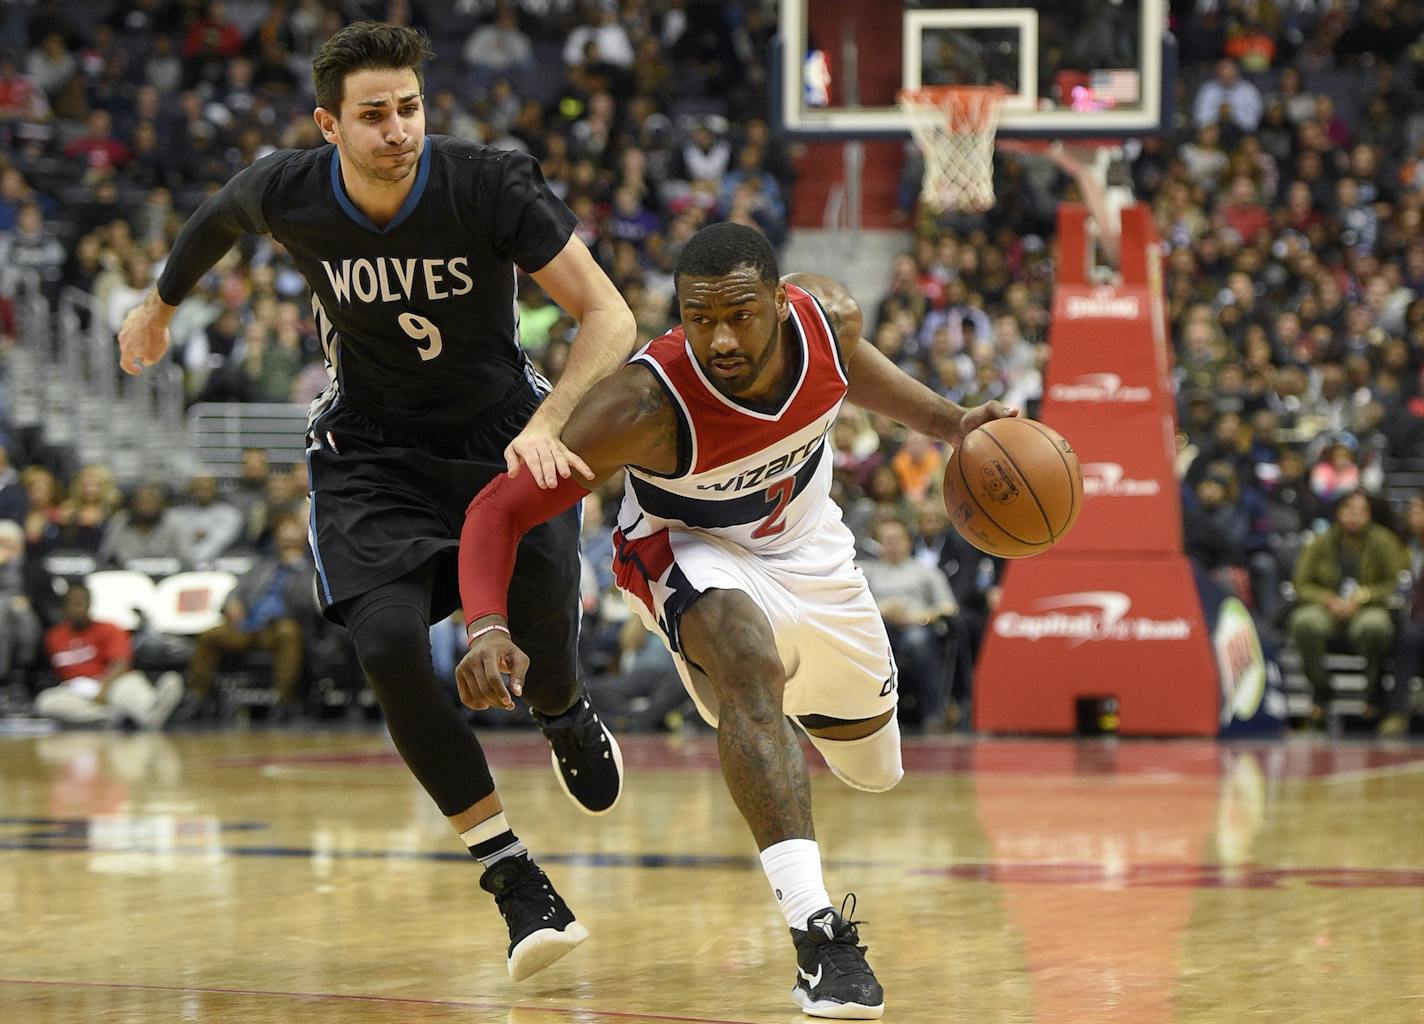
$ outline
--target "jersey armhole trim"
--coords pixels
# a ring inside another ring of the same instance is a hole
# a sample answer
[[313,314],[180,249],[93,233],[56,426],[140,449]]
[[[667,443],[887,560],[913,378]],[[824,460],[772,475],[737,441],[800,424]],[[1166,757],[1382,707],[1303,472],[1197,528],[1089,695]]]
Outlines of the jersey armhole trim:
[[801,289],[812,301],[825,329],[836,364],[843,381],[848,384],[848,370],[842,350],[840,340],[832,325],[828,314],[824,306],[818,297],[807,289]]
[[666,377],[662,367],[653,359],[640,352],[629,360],[629,364],[644,368],[654,377],[667,396],[677,418],[678,459],[674,473],[661,473],[639,466],[630,466],[646,476],[664,479],[673,479],[686,476],[695,463],[696,453],[695,435],[692,430],[690,415],[679,396]]

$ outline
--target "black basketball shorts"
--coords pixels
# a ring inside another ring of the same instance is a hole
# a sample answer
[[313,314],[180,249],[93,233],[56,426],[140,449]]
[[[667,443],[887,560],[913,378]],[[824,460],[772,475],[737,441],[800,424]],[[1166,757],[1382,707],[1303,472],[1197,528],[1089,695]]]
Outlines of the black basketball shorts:
[[[433,558],[435,567],[428,621],[439,621],[460,606],[456,557],[467,505],[488,482],[506,469],[502,451],[528,421],[541,397],[522,381],[473,431],[447,438],[407,433],[368,417],[339,399],[318,415],[308,436],[307,455],[311,501],[309,535],[317,571],[316,588],[324,616],[341,624],[340,603],[404,576]],[[508,603],[512,637],[531,659],[530,674],[566,680],[576,673],[580,574],[579,554],[580,510],[576,507],[527,532],[518,549]]]

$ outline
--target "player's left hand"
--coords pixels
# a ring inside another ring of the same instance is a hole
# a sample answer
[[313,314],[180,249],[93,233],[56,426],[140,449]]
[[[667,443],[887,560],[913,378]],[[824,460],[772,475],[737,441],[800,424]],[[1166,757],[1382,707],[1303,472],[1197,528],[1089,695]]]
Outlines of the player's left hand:
[[965,411],[956,430],[952,430],[946,439],[957,448],[962,444],[965,436],[978,427],[992,420],[1003,418],[1014,418],[1020,416],[1020,410],[1006,406],[998,401],[990,401]]
[[461,702],[471,710],[482,710],[497,706],[509,711],[514,709],[513,696],[522,695],[524,677],[529,665],[529,658],[513,642],[507,633],[496,629],[483,634],[472,643],[456,669],[456,679]]
[[532,419],[504,451],[509,477],[518,476],[521,464],[528,466],[538,486],[547,490],[557,486],[561,479],[569,478],[573,469],[577,469],[585,478],[593,479],[595,475],[585,462],[565,446],[555,432],[551,432]]

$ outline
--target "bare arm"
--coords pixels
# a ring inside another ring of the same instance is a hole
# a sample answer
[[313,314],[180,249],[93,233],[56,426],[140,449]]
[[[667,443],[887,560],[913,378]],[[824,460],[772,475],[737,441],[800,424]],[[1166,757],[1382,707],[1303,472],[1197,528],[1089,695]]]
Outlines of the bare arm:
[[636,321],[619,292],[594,260],[587,248],[577,237],[572,235],[560,254],[531,276],[556,304],[580,324],[569,350],[568,360],[558,383],[505,453],[509,474],[517,476],[521,462],[527,463],[541,487],[551,487],[570,474],[571,465],[588,477],[588,468],[558,439],[574,408],[594,383],[606,377],[624,363],[631,353],[636,336]]
[[863,316],[859,306],[842,285],[828,277],[812,274],[791,274],[782,279],[813,294],[822,302],[837,336],[847,369],[848,385],[847,400],[870,411],[882,414],[914,430],[958,446],[966,433],[988,420],[1018,415],[995,401],[968,410],[948,400],[906,374],[871,344],[862,340]]

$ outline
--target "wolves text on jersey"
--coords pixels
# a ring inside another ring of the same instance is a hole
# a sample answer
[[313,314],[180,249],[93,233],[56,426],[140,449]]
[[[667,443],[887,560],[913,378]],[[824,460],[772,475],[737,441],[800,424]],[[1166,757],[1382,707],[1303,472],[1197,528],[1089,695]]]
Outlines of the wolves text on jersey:
[[424,299],[434,300],[463,295],[473,290],[473,280],[467,272],[468,259],[462,256],[449,259],[400,259],[381,256],[375,258],[345,259],[334,265],[331,261],[321,260],[339,304],[349,306],[353,295],[363,303],[409,301],[422,291]]
[[766,481],[798,465],[816,451],[835,425],[833,421],[828,423],[822,432],[796,448],[762,465],[746,470],[734,477],[716,484],[698,484],[696,489],[722,492],[741,490],[765,485]]

